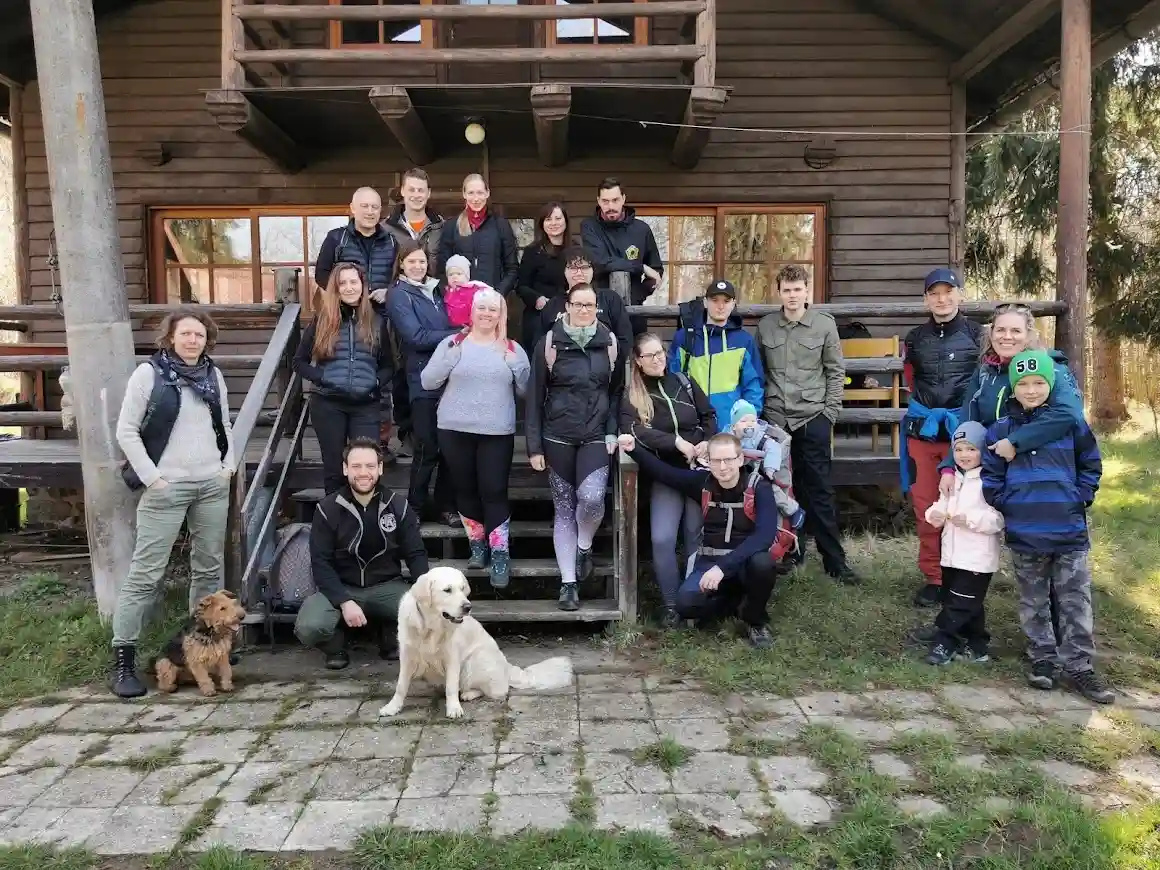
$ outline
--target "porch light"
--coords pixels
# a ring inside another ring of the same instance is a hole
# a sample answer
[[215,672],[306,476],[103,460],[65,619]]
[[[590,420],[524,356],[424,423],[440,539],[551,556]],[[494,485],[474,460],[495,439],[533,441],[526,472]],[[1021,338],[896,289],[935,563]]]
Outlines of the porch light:
[[465,128],[464,134],[467,141],[473,145],[479,145],[483,143],[486,136],[486,132],[483,124],[478,121],[470,121]]

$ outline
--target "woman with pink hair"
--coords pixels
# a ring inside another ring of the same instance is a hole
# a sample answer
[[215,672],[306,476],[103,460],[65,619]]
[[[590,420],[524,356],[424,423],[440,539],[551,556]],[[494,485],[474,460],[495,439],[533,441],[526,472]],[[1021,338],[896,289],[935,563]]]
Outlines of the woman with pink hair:
[[443,389],[437,412],[439,446],[450,473],[459,512],[471,547],[470,569],[490,566],[492,586],[504,589],[509,583],[509,520],[508,480],[513,458],[517,397],[524,396],[531,367],[524,349],[506,337],[507,309],[503,295],[490,288],[476,292],[472,305],[470,326],[455,336],[440,342],[420,376],[423,390]]

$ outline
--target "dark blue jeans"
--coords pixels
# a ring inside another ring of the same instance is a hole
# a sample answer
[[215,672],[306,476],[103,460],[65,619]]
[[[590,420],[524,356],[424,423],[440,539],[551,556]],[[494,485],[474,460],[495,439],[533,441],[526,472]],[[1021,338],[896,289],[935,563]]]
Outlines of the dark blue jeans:
[[737,573],[725,576],[715,592],[703,592],[699,586],[702,576],[717,563],[717,558],[703,555],[697,557],[692,569],[678,590],[676,605],[679,616],[686,619],[698,619],[736,615],[749,625],[758,626],[768,623],[767,607],[777,578],[776,565],[768,552],[761,552],[749,558]]

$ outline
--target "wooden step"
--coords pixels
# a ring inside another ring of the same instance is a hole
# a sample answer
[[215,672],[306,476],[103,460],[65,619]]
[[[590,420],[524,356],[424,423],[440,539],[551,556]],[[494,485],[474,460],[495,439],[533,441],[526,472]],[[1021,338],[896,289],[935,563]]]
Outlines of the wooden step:
[[[525,521],[511,521],[509,525],[509,538],[547,538],[553,535],[553,524],[549,522]],[[424,538],[442,539],[446,538],[461,539],[467,536],[462,526],[451,527],[438,523],[423,523],[420,528]],[[608,527],[602,526],[597,532],[597,537],[606,536],[612,532]]]
[[[513,578],[526,577],[546,578],[559,577],[559,570],[555,559],[522,559],[517,557],[510,560],[510,573]],[[457,568],[470,578],[488,578],[490,574],[489,569],[467,569],[467,559],[459,560],[431,559],[432,566],[444,566]],[[594,567],[594,576],[610,576],[614,570],[613,565],[596,559]],[[409,572],[405,568],[403,572],[409,576]]]
[[[473,600],[472,615],[481,622],[498,623],[537,622],[545,623],[558,622],[593,622],[616,621],[621,618],[621,612],[616,601],[612,599],[599,599],[581,600],[579,611],[560,611],[555,600],[538,599],[534,600]],[[244,623],[254,625],[265,623],[265,613],[259,610],[248,613]],[[293,623],[297,615],[292,613],[275,613],[272,621],[279,624]]]
[[[551,501],[551,490],[546,487],[517,487],[509,490],[508,497],[510,501]],[[323,488],[304,488],[296,491],[290,496],[291,500],[305,504],[316,503],[322,499],[325,494]],[[400,493],[406,495],[405,491]]]

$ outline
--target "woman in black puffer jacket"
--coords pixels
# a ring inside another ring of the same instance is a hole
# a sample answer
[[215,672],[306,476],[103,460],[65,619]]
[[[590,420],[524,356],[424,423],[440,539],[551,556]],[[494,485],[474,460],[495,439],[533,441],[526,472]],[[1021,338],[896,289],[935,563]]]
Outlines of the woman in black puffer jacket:
[[617,450],[617,417],[623,372],[615,336],[596,320],[597,295],[589,285],[579,285],[569,290],[566,316],[556,322],[534,352],[526,405],[526,438],[530,463],[536,471],[548,470],[554,505],[553,541],[562,580],[558,606],[563,610],[579,609],[577,582],[587,580],[593,572],[591,544],[603,517],[611,454]]
[[[715,412],[702,390],[684,374],[667,372],[665,348],[659,337],[652,333],[643,333],[635,339],[633,357],[629,365],[628,387],[620,408],[620,432],[634,435],[636,441],[672,465],[686,467],[695,465],[699,446],[717,432]],[[672,628],[677,626],[676,595],[683,577],[678,556],[678,533],[683,527],[686,555],[694,553],[701,542],[702,506],[654,479],[651,483],[650,520],[654,569],[664,602],[664,626]]]
[[489,285],[506,297],[516,287],[518,275],[518,249],[510,223],[490,207],[488,202],[490,194],[482,176],[473,173],[465,178],[462,189],[465,207],[455,221],[449,221],[444,225],[440,240],[438,276],[443,276],[447,262],[451,256],[458,254],[467,258],[470,264],[471,278]]

